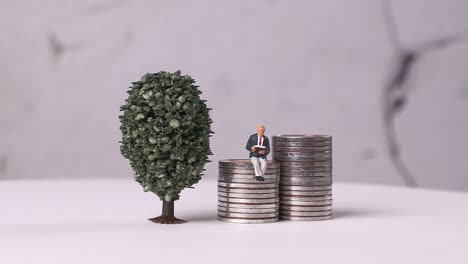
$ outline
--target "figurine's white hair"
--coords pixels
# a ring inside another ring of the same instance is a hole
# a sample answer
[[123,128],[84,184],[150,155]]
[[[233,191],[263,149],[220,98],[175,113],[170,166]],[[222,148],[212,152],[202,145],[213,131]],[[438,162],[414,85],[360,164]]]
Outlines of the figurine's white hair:
[[261,127],[262,128],[265,130],[265,126],[261,124],[257,125],[257,128]]

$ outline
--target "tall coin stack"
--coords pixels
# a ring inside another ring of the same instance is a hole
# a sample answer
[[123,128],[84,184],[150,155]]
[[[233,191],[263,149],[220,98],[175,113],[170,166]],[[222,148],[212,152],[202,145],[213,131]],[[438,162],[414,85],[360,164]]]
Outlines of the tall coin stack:
[[254,170],[252,163],[247,159],[228,159],[219,161],[218,196],[218,221],[237,223],[266,223],[277,222],[279,219],[279,188],[280,162],[267,160],[267,168],[264,176],[264,181],[256,181]]
[[325,220],[332,219],[332,137],[325,135],[277,135],[272,137],[273,152],[273,160],[280,162],[280,219],[289,220]]

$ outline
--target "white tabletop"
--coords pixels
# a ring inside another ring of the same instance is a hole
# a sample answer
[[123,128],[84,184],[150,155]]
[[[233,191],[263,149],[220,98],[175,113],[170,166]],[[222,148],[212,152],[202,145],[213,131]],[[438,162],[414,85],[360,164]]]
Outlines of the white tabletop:
[[182,191],[181,200],[176,202],[176,216],[191,222],[180,225],[159,225],[145,219],[160,215],[161,203],[153,193],[144,193],[139,185],[131,179],[123,180],[0,181],[0,263],[10,264],[19,263],[113,263],[308,263],[468,263],[468,193],[461,193],[376,185],[333,183],[334,220],[311,222],[285,221],[267,224],[233,224],[216,221],[216,181],[204,179],[193,188]]

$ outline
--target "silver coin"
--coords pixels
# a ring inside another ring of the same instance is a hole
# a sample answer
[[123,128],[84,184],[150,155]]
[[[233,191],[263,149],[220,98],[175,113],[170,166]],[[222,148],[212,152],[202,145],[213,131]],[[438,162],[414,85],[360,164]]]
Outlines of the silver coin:
[[332,181],[327,181],[329,182],[323,181],[318,181],[314,182],[310,181],[306,183],[302,182],[301,184],[301,182],[281,181],[280,184],[280,186],[297,186],[308,187],[325,186],[329,185],[328,186],[332,185]]
[[272,148],[274,151],[278,147],[290,148],[291,147],[308,147],[312,148],[317,147],[328,147],[332,148],[333,144],[333,142],[328,140],[318,141],[289,141],[277,140],[273,140],[272,144]]
[[281,171],[280,176],[289,177],[314,177],[329,176],[333,176],[333,173],[331,168],[323,170],[309,170],[305,169],[293,170],[285,170]]
[[287,180],[292,178],[295,179],[299,180],[303,179],[308,180],[306,179],[315,180],[331,180],[333,179],[333,175],[323,176],[319,176],[317,175],[313,176],[297,175],[287,174],[283,174],[280,176],[280,180],[283,179]]
[[332,176],[317,176],[313,177],[299,176],[286,176],[282,175],[280,178],[281,181],[288,181],[295,182],[293,181],[303,182],[307,182],[328,181],[332,181]]
[[290,170],[288,171],[282,171],[280,175],[280,179],[283,175],[283,177],[332,177],[333,175],[332,171],[315,171],[301,170],[293,171],[295,170]]
[[313,217],[322,216],[327,216],[332,214],[332,212],[330,209],[329,211],[313,212],[292,211],[280,211],[279,214],[283,216],[300,216],[304,217],[315,216]]
[[307,196],[324,195],[332,195],[332,190],[312,191],[290,191],[280,190],[279,192],[281,196]]
[[307,172],[331,172],[333,168],[330,161],[330,166],[320,166],[313,163],[303,163],[301,164],[305,166],[301,166],[299,163],[284,162],[284,166],[281,167],[280,172],[280,173],[285,172],[291,171],[294,172],[302,172],[300,171]]
[[[253,164],[249,159],[245,159],[243,163],[224,163],[220,161],[218,164],[218,168],[235,169],[235,168],[248,169],[253,168]],[[267,160],[266,163],[267,167],[272,168],[278,168],[280,165],[280,163],[276,161],[271,159],[272,160]]]
[[324,168],[318,167],[315,169],[293,169],[289,168],[281,171],[280,174],[280,178],[281,176],[288,177],[320,177],[333,176],[333,172],[331,167],[327,168]]
[[328,151],[332,151],[332,147],[331,145],[325,146],[310,146],[306,145],[300,146],[295,145],[293,146],[284,145],[280,145],[278,146],[273,146],[273,152],[294,152],[298,151],[303,152],[303,151],[316,152]]
[[333,176],[333,168],[329,167],[329,168],[308,169],[293,169],[289,168],[281,171],[280,173],[280,177],[283,176],[293,176],[291,177],[300,176],[312,176],[312,177],[321,175],[326,176]]
[[295,146],[294,148],[281,148],[281,146],[277,152],[275,148],[275,150],[271,153],[274,153],[278,155],[294,155],[315,156],[332,156],[333,150],[332,152],[331,147],[323,147],[319,148],[321,149],[319,152],[318,148],[300,148]]
[[292,216],[280,215],[279,218],[281,220],[300,221],[318,221],[329,220],[333,219],[333,214],[325,216]]
[[272,213],[260,213],[256,214],[244,213],[226,212],[218,211],[218,216],[226,217],[245,218],[269,218],[278,217],[279,215],[279,213],[278,212]]
[[[251,164],[251,161],[248,159],[222,159],[224,160],[219,160],[219,164],[229,166],[235,166],[240,165]],[[277,163],[271,160],[266,160],[267,162],[267,164],[275,164]]]
[[280,184],[281,185],[285,184],[286,185],[297,185],[306,186],[323,185],[332,184],[332,179],[326,180],[312,180],[306,179],[302,180],[290,179],[281,179]]
[[283,181],[333,181],[333,176],[295,176],[285,175],[281,175],[280,180]]
[[321,135],[303,134],[285,134],[281,135],[275,135],[271,138],[275,141],[320,141],[327,140],[331,141],[332,140],[332,136],[328,135]]
[[[291,155],[285,156],[287,155],[278,155],[274,154],[273,157],[276,160],[280,162],[307,162],[312,164],[316,167],[317,167],[316,163],[323,162],[332,162],[332,157],[326,156],[317,157],[309,156]],[[285,164],[286,167],[288,167],[288,164]]]
[[319,206],[297,206],[285,205],[281,205],[280,207],[280,211],[287,211],[306,212],[315,212],[328,211],[332,210],[332,206],[331,205]]
[[309,141],[321,141],[325,140],[330,141],[332,140],[332,137],[328,135],[275,135],[273,136],[272,137],[272,142],[287,141],[291,142],[294,141],[300,141],[304,142]]
[[316,206],[325,205],[332,205],[332,200],[314,201],[304,201],[286,200],[281,200],[280,203],[280,207],[283,205],[289,205],[293,206],[304,205]]
[[[240,169],[233,169],[219,168],[218,172],[225,174],[232,174],[251,175],[255,175],[255,172],[253,168],[251,169],[244,170]],[[265,174],[271,175],[275,175],[279,173],[281,171],[278,169],[268,168],[265,170]]]
[[226,212],[245,213],[275,213],[279,212],[279,208],[236,208],[228,207],[218,206],[218,211]]
[[329,182],[323,181],[313,181],[305,182],[293,181],[295,182],[289,181],[281,181],[280,183],[280,187],[285,186],[298,186],[305,187],[330,186],[332,185],[332,181],[327,181]]
[[314,185],[330,185],[334,182],[333,181],[332,177],[303,177],[299,179],[295,177],[285,177],[280,179],[280,185],[297,185],[301,186]]
[[218,191],[232,193],[249,193],[253,194],[258,193],[277,193],[279,192],[278,188],[259,189],[251,189],[233,188],[229,188],[219,187],[218,185]]
[[[255,173],[253,169],[251,172],[245,173],[231,172],[219,171],[218,176],[223,177],[228,177],[245,178],[249,178],[255,176]],[[266,171],[263,176],[266,177],[275,178],[279,177],[279,175],[281,171],[279,170],[273,173],[273,172]]]
[[289,171],[285,170],[280,173],[280,177],[330,177],[332,176],[332,172],[331,171],[323,172],[311,172],[303,170],[295,171]]
[[273,155],[273,158],[278,161],[281,162],[286,162],[290,161],[294,162],[298,161],[303,162],[311,162],[315,163],[320,162],[324,162],[331,161],[332,158],[328,156],[316,157],[307,156],[293,155],[287,155],[289,156],[281,155]]
[[290,185],[295,186],[317,186],[332,185],[333,181],[332,179],[324,180],[313,180],[315,179],[307,180],[308,179],[300,180],[295,180],[281,179],[280,182],[280,186]]
[[280,167],[280,171],[287,170],[312,170],[333,168],[333,163],[332,159],[330,159],[326,161],[290,161],[285,160],[279,161],[283,165]]
[[253,209],[255,208],[270,209],[274,208],[279,209],[279,205],[277,202],[271,203],[262,204],[242,203],[238,203],[228,202],[230,203],[218,201],[218,206],[233,208],[248,208]]
[[[249,178],[255,176],[255,173],[253,169],[252,171],[247,173],[231,172],[219,171],[218,176],[223,177],[228,177],[245,178]],[[273,172],[271,172],[267,170],[264,174],[263,176],[266,177],[275,178],[279,177],[279,175],[281,171],[280,170]]]
[[321,186],[332,185],[333,181],[331,178],[327,179],[328,180],[314,179],[305,179],[301,180],[295,179],[289,179],[285,178],[280,180],[280,186]]
[[222,182],[236,183],[251,184],[268,183],[277,184],[279,183],[279,179],[266,178],[265,177],[263,181],[256,180],[256,178],[245,179],[233,178],[226,178],[222,177],[217,179]]
[[281,161],[282,165],[280,168],[280,172],[287,171],[298,171],[302,170],[311,172],[312,171],[328,171],[332,169],[333,169],[333,164],[331,159],[327,161],[314,162],[316,161]]
[[333,178],[331,177],[281,177],[280,182],[285,184],[290,183],[290,185],[308,185],[306,184],[311,183],[313,184],[321,182],[325,184],[330,184],[333,182]]
[[280,148],[312,148],[331,148],[332,150],[332,143],[331,141],[313,142],[284,142],[276,141],[278,142],[273,142],[272,146],[273,152],[277,149]]
[[[254,168],[231,168],[222,167],[218,168],[219,172],[230,174],[250,174],[254,173]],[[269,167],[267,165],[265,172],[267,174],[275,174],[279,172],[280,171],[280,167],[275,168]]]
[[[254,183],[258,183],[254,176],[248,177],[249,178],[230,177],[224,177],[220,176],[219,178],[218,176],[218,180],[224,182],[237,182],[241,183],[246,182]],[[275,183],[279,181],[279,176],[278,178],[274,178],[268,177],[263,176],[264,182],[259,182],[262,183],[268,182]]]
[[[282,167],[287,167],[291,168],[291,166],[289,163],[293,162],[298,163],[302,163],[307,164],[314,167],[314,168],[319,167],[332,167],[332,157],[325,157],[327,156],[319,157],[310,157],[294,155],[286,156],[278,156],[274,154],[273,153],[273,158],[279,162],[284,163]],[[324,166],[320,166],[321,163]]]
[[310,177],[304,176],[281,176],[280,181],[310,181],[314,182],[321,181],[333,181],[333,176],[308,176]]
[[248,183],[232,183],[228,182],[218,181],[218,186],[223,187],[233,187],[250,189],[255,188],[278,188],[278,184],[276,183],[262,183],[260,180],[259,183],[252,184]]
[[234,198],[274,198],[279,197],[279,193],[262,193],[258,194],[246,193],[248,194],[242,193],[233,193],[219,192],[218,190],[218,196]]
[[333,142],[334,141],[325,139],[326,140],[317,139],[319,140],[287,140],[276,138],[272,140],[272,144],[273,148],[278,145],[289,145],[293,144],[300,145],[305,145],[321,143],[324,144],[332,145]]
[[[231,175],[233,174],[246,175],[255,175],[255,172],[253,168],[249,169],[241,169],[237,168],[233,169],[220,168],[218,169],[219,173]],[[273,176],[279,173],[281,169],[277,168],[267,168],[266,167],[265,174],[269,175],[273,175]]]
[[281,167],[280,173],[287,172],[307,172],[311,173],[320,172],[332,172],[333,170],[333,166],[324,166],[320,166],[314,165],[312,162],[311,164],[304,162],[304,165],[308,165],[306,166],[301,166],[296,164],[294,165],[289,165],[290,162],[285,162],[285,166]]
[[281,162],[284,160],[290,160],[294,161],[294,159],[306,160],[317,161],[325,161],[332,160],[333,158],[331,153],[302,153],[298,152],[290,153],[279,152],[275,152],[272,156],[273,156],[273,158],[279,162]]
[[278,158],[284,157],[285,158],[297,157],[310,158],[332,158],[332,153],[328,151],[329,152],[307,152],[303,151],[287,152],[281,151],[283,152],[274,152],[275,161],[277,157]]
[[[310,166],[307,168],[312,169],[309,167],[317,168],[328,167],[332,167],[332,159],[329,157],[316,158],[300,157],[282,157],[274,156],[275,160],[277,160],[282,163],[284,163],[283,167],[287,169],[297,168],[301,168],[301,166],[296,164],[300,163],[304,163],[302,164]],[[295,163],[295,165],[292,165],[288,163]]]
[[270,190],[268,189],[262,189],[258,190],[254,189],[246,190],[241,189],[237,190],[231,189],[227,190],[227,191],[223,189],[218,189],[218,192],[227,193],[229,193],[235,195],[235,194],[242,195],[253,195],[260,194],[275,195],[279,196],[280,195],[279,190],[275,189]]
[[[227,166],[219,164],[218,168],[223,169],[230,170],[234,169],[245,170],[250,170],[254,168],[252,163],[249,164],[232,166],[231,165]],[[266,168],[274,170],[280,168],[280,163],[276,161],[273,161],[276,163],[268,163],[267,161],[267,165]]]
[[280,201],[302,201],[306,202],[311,201],[323,201],[330,200],[332,199],[332,195],[313,196],[286,196],[282,195],[280,198]]
[[[277,150],[275,149],[272,153],[276,156],[296,155],[313,156],[328,156],[332,157],[333,155],[332,151],[328,150],[323,150],[321,151],[315,150],[311,148],[308,149],[295,147],[294,149],[281,149]],[[281,163],[280,166],[281,168]]]
[[218,196],[218,201],[232,203],[242,203],[257,204],[261,204],[270,203],[279,202],[279,198],[278,197],[274,198],[233,198]]
[[285,160],[281,161],[281,165],[280,170],[302,169],[310,169],[327,168],[332,167],[332,160],[324,161],[315,161],[317,162],[309,161],[283,161]]
[[[226,177],[233,178],[248,179],[252,178],[256,175],[252,174],[253,175],[245,174],[236,174],[224,173],[220,173],[219,172],[218,177]],[[274,179],[279,178],[279,173],[269,174],[266,173],[262,176],[265,178],[269,178]]]
[[319,153],[326,152],[331,153],[333,152],[333,148],[331,144],[325,145],[324,144],[317,146],[305,144],[294,144],[288,145],[285,144],[281,145],[277,145],[273,146],[273,151],[271,152],[280,153],[296,152],[315,153]]
[[[271,153],[295,152],[297,151],[304,152],[312,153],[317,152],[317,153],[322,152],[328,152],[332,153],[333,152],[333,148],[331,143],[318,143],[314,142],[314,143],[301,144],[293,143],[287,143],[281,144],[283,143],[273,145],[272,151]],[[273,159],[271,160],[276,162],[278,162]]]
[[[231,170],[236,170],[234,169],[243,170],[253,170],[253,164],[249,162],[249,164],[238,165],[232,166],[234,165],[228,165],[228,166],[220,164],[219,163],[218,168],[222,169]],[[266,168],[268,169],[275,170],[280,168],[281,166],[281,164],[277,161],[273,160],[274,163],[268,163],[267,161]]]
[[[319,151],[311,149],[302,149],[296,148],[292,150],[281,149],[277,151],[273,151],[275,157],[281,156],[296,155],[310,156],[314,157],[316,156],[321,157],[323,156],[332,157],[333,155],[332,151]],[[281,168],[281,163],[280,166]]]
[[217,219],[219,221],[231,223],[248,224],[256,224],[269,223],[278,222],[279,220],[279,218],[275,217],[276,218],[262,219],[246,219],[234,218],[230,218],[218,216]]
[[292,139],[315,139],[319,138],[328,139],[332,140],[332,136],[328,135],[314,134],[281,134],[277,135],[273,135],[273,138],[277,138]]
[[329,190],[333,187],[331,185],[315,186],[306,186],[288,185],[282,185],[279,187],[280,191],[284,190],[289,191],[308,191],[325,190]]
[[278,149],[290,149],[295,148],[310,149],[329,150],[333,151],[333,142],[331,141],[289,141],[291,142],[285,141],[281,141],[275,140],[277,141],[272,142],[272,152],[274,152]]
[[[219,161],[218,166],[220,167],[218,168],[233,169],[253,169],[253,165],[249,159],[246,159],[242,160],[237,160],[242,162],[229,162]],[[271,160],[267,160],[266,162],[267,168],[277,169],[280,165],[277,161]]]
[[279,148],[289,148],[287,149],[294,148],[306,148],[310,149],[317,148],[319,149],[324,148],[329,148],[331,151],[333,148],[333,143],[334,142],[325,140],[326,141],[281,141],[277,140],[273,142],[272,143],[272,152],[274,152]]
[[[333,188],[329,187],[332,185],[315,185],[309,184],[307,185],[293,185],[295,186],[287,185],[280,185],[280,191],[304,191],[308,192],[317,191],[314,189],[311,188],[317,187],[324,188],[321,190],[329,190]],[[299,187],[300,189],[295,188],[293,189],[290,188],[292,187]],[[329,186],[328,187],[328,188],[325,187]],[[307,189],[308,188],[310,189]]]
[[[219,177],[218,180],[225,182],[238,183],[254,183],[254,184],[258,183],[260,182],[259,181],[252,177],[253,178],[248,179],[230,178],[223,177]],[[278,179],[267,178],[264,178],[264,181],[261,181],[260,183],[276,183],[276,185],[279,181],[279,177]]]
[[326,220],[330,220],[333,218],[332,215],[324,216],[312,216],[308,217],[302,216],[288,216],[280,215],[280,220],[285,220],[304,221],[317,221]]

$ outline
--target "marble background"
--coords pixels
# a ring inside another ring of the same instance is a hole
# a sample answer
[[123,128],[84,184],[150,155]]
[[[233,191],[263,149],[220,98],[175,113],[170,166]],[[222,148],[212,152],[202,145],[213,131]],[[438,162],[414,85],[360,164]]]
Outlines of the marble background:
[[248,153],[244,148],[248,137],[260,122],[266,126],[266,134],[309,133],[333,135],[334,143],[334,176],[336,181],[370,182],[468,191],[468,1],[456,0],[321,0],[207,1],[41,0],[0,0],[0,179],[13,179],[134,177],[129,164],[119,153],[119,107],[125,99],[128,86],[147,72],[182,70],[196,79],[213,113],[215,135],[212,139],[213,162],[206,165],[206,177],[217,178],[217,160],[229,158],[248,158]]

